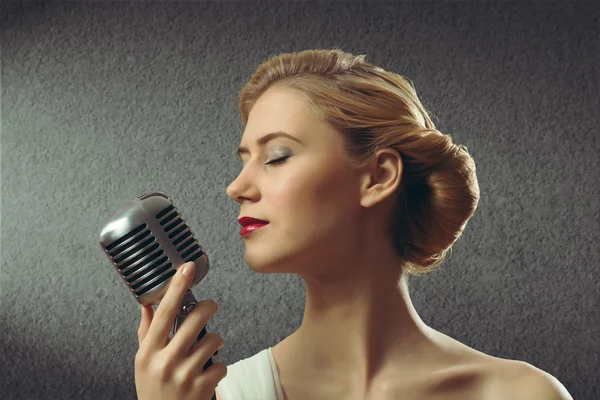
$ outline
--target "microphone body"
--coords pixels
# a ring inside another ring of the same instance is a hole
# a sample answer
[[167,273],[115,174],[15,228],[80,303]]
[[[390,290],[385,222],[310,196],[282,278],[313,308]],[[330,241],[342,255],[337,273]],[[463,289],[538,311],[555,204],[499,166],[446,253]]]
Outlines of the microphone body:
[[[194,262],[196,268],[191,287],[199,283],[207,274],[209,267],[208,257],[179,213],[168,196],[160,192],[150,192],[126,203],[114,213],[102,228],[99,237],[101,248],[108,259],[138,303],[145,305],[158,305],[166,292],[171,278],[184,263]],[[183,298],[171,332],[173,336],[186,317],[198,302],[189,288]],[[206,333],[206,325],[197,337],[198,342]],[[212,365],[212,358],[203,367],[204,371]],[[211,399],[216,400],[216,394]]]

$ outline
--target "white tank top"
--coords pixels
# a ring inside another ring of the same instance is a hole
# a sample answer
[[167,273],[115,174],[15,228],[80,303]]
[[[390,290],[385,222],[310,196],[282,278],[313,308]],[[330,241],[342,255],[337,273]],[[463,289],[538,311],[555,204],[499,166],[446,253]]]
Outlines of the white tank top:
[[253,356],[237,362],[231,365],[227,366],[227,376],[220,381],[217,387],[217,391],[222,400],[284,400],[275,362],[272,352],[271,346]]

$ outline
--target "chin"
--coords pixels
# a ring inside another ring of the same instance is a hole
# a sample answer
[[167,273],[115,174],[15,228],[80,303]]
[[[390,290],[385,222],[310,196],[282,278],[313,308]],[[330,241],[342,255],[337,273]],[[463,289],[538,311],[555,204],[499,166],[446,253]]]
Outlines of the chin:
[[248,266],[254,271],[258,273],[273,273],[282,272],[282,267],[281,263],[276,262],[272,255],[268,255],[263,252],[262,254],[250,254],[246,252],[245,260]]
[[249,267],[254,271],[258,273],[294,273],[298,272],[294,265],[299,261],[298,258],[291,254],[278,254],[274,252],[272,246],[267,246],[270,248],[262,248],[252,246],[252,249],[246,248],[245,260]]
[[[245,261],[252,270],[258,273],[276,273],[299,274],[307,272],[315,262],[315,254],[320,254],[322,247],[329,248],[324,241],[319,239],[321,235],[317,235],[312,231],[296,231],[291,235],[284,231],[283,234],[275,235],[267,230],[263,231],[259,230],[250,235],[245,241]],[[321,246],[317,245],[321,242]],[[263,229],[268,229],[268,226]]]

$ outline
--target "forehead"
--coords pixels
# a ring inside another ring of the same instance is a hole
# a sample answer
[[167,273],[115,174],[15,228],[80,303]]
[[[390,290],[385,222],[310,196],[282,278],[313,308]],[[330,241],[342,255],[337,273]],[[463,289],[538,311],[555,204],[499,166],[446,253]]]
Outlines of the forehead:
[[318,156],[335,154],[341,156],[345,155],[345,143],[343,135],[326,122],[320,119],[310,108],[310,100],[302,93],[296,90],[287,88],[269,88],[257,101],[251,111],[241,140],[240,148],[249,149],[250,153],[255,146],[259,152],[260,148],[257,142],[260,138],[273,132],[285,132],[295,137],[311,150],[311,154]]
[[251,110],[244,132],[242,141],[246,141],[253,142],[261,136],[269,132],[284,131],[296,136],[300,136],[305,132],[310,132],[319,122],[310,112],[307,102],[308,101],[301,92],[286,88],[271,88],[261,95]]

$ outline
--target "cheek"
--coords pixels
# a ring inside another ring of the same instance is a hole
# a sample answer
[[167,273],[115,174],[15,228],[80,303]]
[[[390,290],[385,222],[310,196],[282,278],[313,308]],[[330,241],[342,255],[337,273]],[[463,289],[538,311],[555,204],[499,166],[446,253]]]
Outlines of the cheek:
[[345,174],[324,166],[318,170],[311,170],[305,169],[284,179],[274,187],[269,202],[275,217],[285,225],[286,233],[296,235],[302,234],[319,236],[332,233],[344,226],[346,221],[351,220],[352,205],[355,201],[351,188]]

